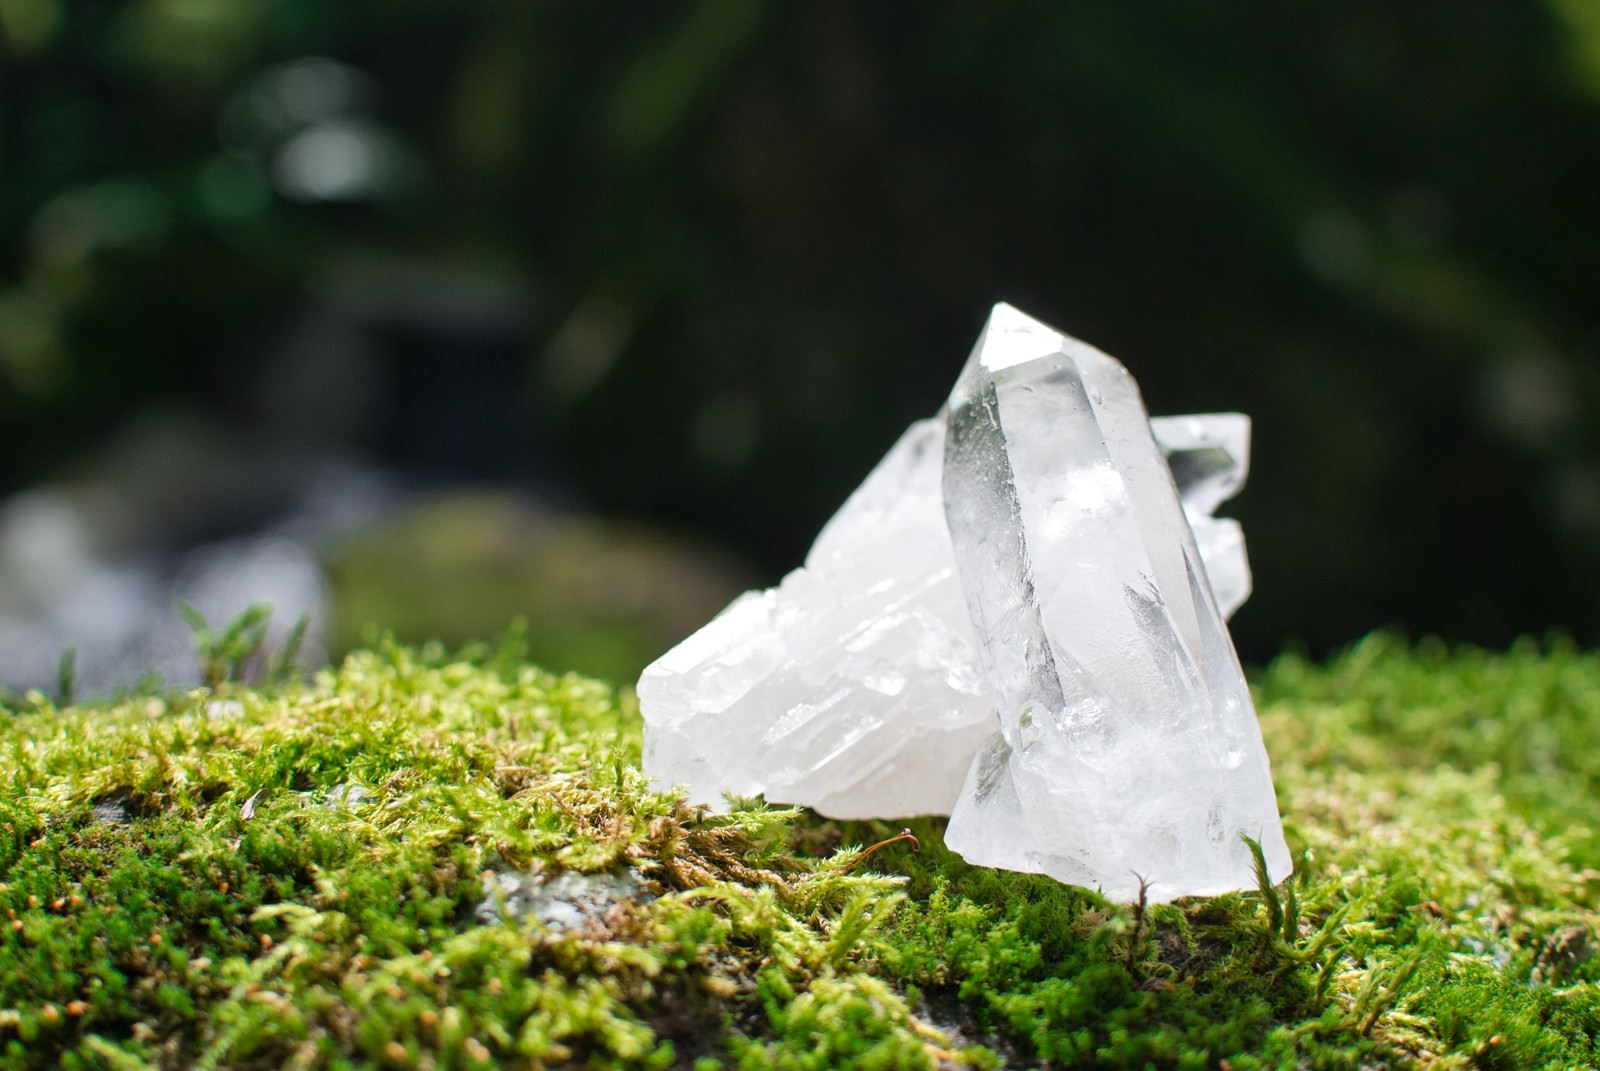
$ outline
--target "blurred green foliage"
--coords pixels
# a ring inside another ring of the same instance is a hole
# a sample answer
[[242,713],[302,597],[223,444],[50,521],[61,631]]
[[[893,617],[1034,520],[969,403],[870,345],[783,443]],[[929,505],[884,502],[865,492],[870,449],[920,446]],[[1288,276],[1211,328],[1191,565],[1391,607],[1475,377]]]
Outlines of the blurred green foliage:
[[1244,409],[1257,420],[1256,472],[1236,510],[1249,532],[1259,591],[1234,624],[1242,650],[1264,656],[1288,633],[1320,649],[1385,621],[1493,642],[1556,623],[1600,639],[1600,478],[1596,199],[1600,178],[1600,20],[1587,0],[1406,7],[1367,0],[1297,4],[782,5],[716,0],[664,7],[495,0],[320,3],[309,0],[0,0],[0,489],[54,473],[140,406],[180,398],[248,425],[284,319],[342,278],[392,260],[508,285],[526,299],[527,412],[582,493],[600,508],[688,526],[754,552],[773,574],[795,562],[819,524],[908,421],[936,409],[993,299],[1005,298],[1119,355],[1139,377],[1154,412]]
[[710,619],[740,590],[739,576],[728,564],[657,532],[581,518],[543,515],[506,496],[470,492],[410,507],[340,542],[327,562],[334,601],[329,649],[339,655],[357,647],[373,622],[406,642],[436,640],[458,647],[502,631],[505,623],[520,618],[519,634],[531,659],[614,680],[631,680],[665,648]]

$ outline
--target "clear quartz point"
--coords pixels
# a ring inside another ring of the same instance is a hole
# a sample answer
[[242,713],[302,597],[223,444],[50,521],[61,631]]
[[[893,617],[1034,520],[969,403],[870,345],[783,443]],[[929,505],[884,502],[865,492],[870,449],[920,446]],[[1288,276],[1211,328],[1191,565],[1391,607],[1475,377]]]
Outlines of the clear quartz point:
[[[1109,358],[1003,305],[998,306],[944,413],[912,425],[823,529],[803,564],[772,589],[747,593],[645,670],[637,687],[646,730],[644,767],[659,787],[682,787],[692,801],[721,807],[727,795],[801,804],[838,818],[953,813],[947,839],[973,862],[1047,873],[1127,899],[1138,891],[1130,868],[1151,879],[1158,898],[1244,887],[1237,832],[1260,836],[1274,877],[1289,871],[1259,732],[1222,620],[1249,594],[1250,576],[1238,524],[1211,515],[1247,475],[1249,422],[1238,413],[1147,419],[1130,378]],[[1092,355],[1126,381],[1109,418],[1095,417],[1077,355]],[[1082,588],[1113,618],[1066,603]],[[1058,633],[1062,622],[1080,623],[1092,643]],[[1161,775],[1109,763],[1151,761]],[[1091,731],[1088,705],[1111,712]],[[1110,430],[1139,442],[1111,449]],[[1056,811],[1089,808],[1066,822]],[[1149,471],[1122,472],[1128,459]]]
[[[946,843],[972,863],[1044,874],[1124,900],[1136,898],[1143,877],[1155,901],[1251,887],[1253,862],[1241,834],[1260,840],[1274,881],[1291,871],[1255,711],[1173,473],[1154,435],[1132,376],[1113,359],[1002,304],[996,307],[950,399],[943,482],[947,523],[986,678],[1000,724],[973,764],[947,829]],[[1183,483],[1194,511],[1222,501],[1244,469],[1212,458]]]

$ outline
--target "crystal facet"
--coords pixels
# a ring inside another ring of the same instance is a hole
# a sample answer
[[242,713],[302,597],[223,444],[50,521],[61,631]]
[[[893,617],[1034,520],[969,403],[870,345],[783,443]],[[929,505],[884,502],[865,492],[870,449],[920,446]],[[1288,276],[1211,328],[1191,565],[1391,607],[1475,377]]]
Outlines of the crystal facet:
[[819,535],[805,562],[772,590],[748,593],[648,668],[637,686],[646,726],[645,769],[660,786],[683,786],[691,800],[718,806],[726,794],[803,804],[838,818],[952,813],[946,840],[972,862],[1045,873],[1125,899],[1137,894],[1137,869],[1157,899],[1245,887],[1253,880],[1239,832],[1260,838],[1275,879],[1289,870],[1264,750],[1223,619],[1249,595],[1250,578],[1241,531],[1211,513],[1240,487],[1247,472],[1249,421],[1238,413],[1147,419],[1130,376],[1112,359],[1001,304],[995,311],[944,412],[912,425]]

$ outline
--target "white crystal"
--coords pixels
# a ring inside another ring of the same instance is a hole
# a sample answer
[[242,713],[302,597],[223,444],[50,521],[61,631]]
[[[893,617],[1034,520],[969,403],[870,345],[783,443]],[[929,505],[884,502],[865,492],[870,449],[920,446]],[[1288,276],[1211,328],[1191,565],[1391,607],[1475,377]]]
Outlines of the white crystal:
[[940,490],[945,421],[932,418],[913,424],[818,536],[803,567],[790,573],[775,590],[745,593],[712,621],[645,669],[637,687],[646,727],[644,768],[662,787],[684,786],[691,801],[719,805],[724,794],[803,804],[836,818],[950,813],[975,752],[995,727],[993,705],[984,690],[970,624],[943,518]]
[[[801,803],[838,818],[950,813],[997,722],[995,699],[1008,691],[988,684],[945,517],[946,414],[914,424],[820,533],[804,564],[774,589],[748,593],[646,670],[637,687],[646,724],[645,769],[661,787],[683,786],[691,800],[720,806],[723,797],[763,795],[771,802]],[[1242,485],[1247,465],[1249,421],[1236,413],[1159,419],[1148,425],[1171,460],[1156,463],[1170,499],[1175,478],[1183,500],[1177,529],[1186,513],[1200,540],[1191,546],[1218,579],[1218,605],[1228,614],[1249,594],[1249,573],[1238,525],[1210,514]],[[1059,495],[1046,525],[1068,523],[1076,513],[1113,509],[1125,494],[1116,467],[1053,459],[1033,446],[1064,414],[1042,411],[1021,442],[995,441],[1002,462],[1013,452],[1060,465]],[[1010,364],[1022,375],[1053,347],[1080,346],[1006,306],[998,305],[957,393],[969,382],[974,365]],[[998,866],[1054,872],[1044,858],[1056,843],[1047,831],[1018,829],[997,838],[958,828],[953,817],[949,840],[969,845],[974,861],[990,862],[998,843],[1019,847]],[[981,784],[1010,785],[1011,759],[991,746]],[[997,808],[991,791],[978,822],[1031,822],[1020,802],[1013,812]],[[1028,669],[1028,654],[1016,661],[998,639],[989,646],[1008,672]],[[1128,547],[1078,547],[1084,554],[1128,557]],[[1141,872],[1159,880],[1164,862],[1152,857]],[[1124,894],[1120,878],[1098,880],[1107,893]],[[1154,887],[1154,894],[1182,895],[1172,881]],[[1006,543],[986,528],[980,547]],[[1128,662],[1135,656],[1097,652],[1113,662]],[[1087,565],[1070,559],[1055,564],[1068,571]],[[1245,692],[1243,714],[1255,726]],[[1282,867],[1268,845],[1275,874]]]
[[[1290,871],[1265,752],[1250,697],[1175,485],[1131,376],[1115,360],[1004,305],[997,306],[950,399],[943,484],[946,518],[1000,727],[974,763],[947,829],[946,843],[972,863],[1047,874],[1066,882],[1099,888],[1112,899],[1132,899],[1147,878],[1152,899],[1223,892],[1252,885],[1251,856],[1240,834],[1259,839],[1275,881]],[[1225,476],[1188,482],[1194,510],[1229,491]]]

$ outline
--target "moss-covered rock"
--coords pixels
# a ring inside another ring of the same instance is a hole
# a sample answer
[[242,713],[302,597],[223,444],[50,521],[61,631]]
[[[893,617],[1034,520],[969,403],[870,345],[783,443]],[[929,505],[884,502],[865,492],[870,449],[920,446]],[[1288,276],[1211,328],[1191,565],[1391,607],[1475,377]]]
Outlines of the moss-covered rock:
[[912,821],[920,845],[892,839],[899,824],[830,822],[804,812],[745,804],[712,816],[650,789],[637,768],[641,726],[628,698],[592,681],[528,667],[515,646],[451,655],[382,645],[301,686],[204,690],[95,708],[57,709],[38,694],[19,701],[0,730],[7,775],[0,800],[0,1065],[19,1068],[938,1067],[1585,1067],[1600,1063],[1596,894],[1600,891],[1600,658],[1555,644],[1489,655],[1373,637],[1324,668],[1286,656],[1259,679],[1264,728],[1298,870],[1282,888],[1156,907],[1113,903],[1045,879],[967,867],[942,847],[940,820]]

